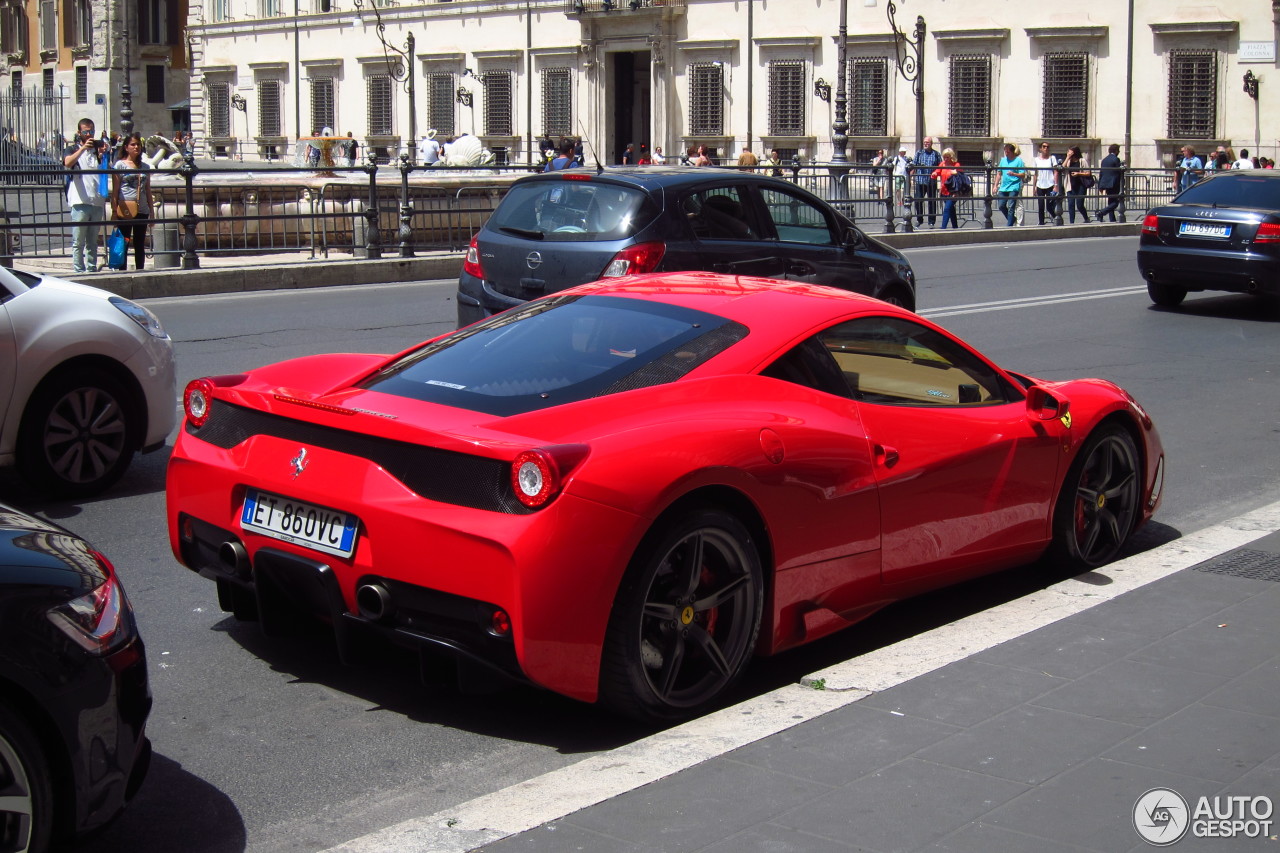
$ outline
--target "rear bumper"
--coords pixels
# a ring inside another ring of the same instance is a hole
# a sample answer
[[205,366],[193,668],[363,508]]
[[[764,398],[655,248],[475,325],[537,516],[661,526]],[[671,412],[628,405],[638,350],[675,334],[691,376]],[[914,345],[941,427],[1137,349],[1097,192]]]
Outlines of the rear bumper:
[[1218,291],[1280,295],[1280,258],[1251,252],[1181,248],[1143,243],[1138,250],[1137,261],[1139,270],[1145,280],[1152,283],[1177,286],[1190,291]]
[[484,280],[463,271],[460,275],[457,302],[459,328],[525,303],[526,301],[497,292]]

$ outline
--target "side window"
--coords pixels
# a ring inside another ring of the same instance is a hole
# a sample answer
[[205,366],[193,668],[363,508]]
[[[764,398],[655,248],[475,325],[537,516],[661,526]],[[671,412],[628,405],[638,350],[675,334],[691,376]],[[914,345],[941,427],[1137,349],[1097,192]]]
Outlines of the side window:
[[701,240],[757,240],[757,231],[752,227],[748,206],[739,187],[719,187],[690,194],[682,202],[682,209],[696,237]]
[[1002,404],[1019,398],[1018,393],[986,364],[962,346],[934,331],[908,320],[888,317],[867,317],[853,320],[827,330],[818,337],[838,366],[855,399],[870,403],[915,406],[977,406]]
[[773,189],[764,189],[761,194],[765,207],[775,227],[780,241],[816,245],[837,245],[836,232],[828,218],[827,212],[804,199]]
[[803,386],[845,398],[850,396],[849,388],[825,347],[817,338],[809,338],[780,357],[762,371],[761,375]]

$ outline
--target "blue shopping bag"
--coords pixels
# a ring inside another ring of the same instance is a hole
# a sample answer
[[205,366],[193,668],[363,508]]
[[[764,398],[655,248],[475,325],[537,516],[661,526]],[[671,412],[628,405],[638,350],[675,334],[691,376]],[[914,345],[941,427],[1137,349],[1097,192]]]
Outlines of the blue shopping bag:
[[126,270],[128,242],[124,234],[119,228],[115,228],[107,241],[107,264],[109,268],[120,270]]

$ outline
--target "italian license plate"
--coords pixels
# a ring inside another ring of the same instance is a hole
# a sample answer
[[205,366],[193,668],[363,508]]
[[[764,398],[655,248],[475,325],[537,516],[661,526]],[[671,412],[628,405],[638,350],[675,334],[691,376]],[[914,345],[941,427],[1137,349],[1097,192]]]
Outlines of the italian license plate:
[[1215,224],[1196,222],[1181,222],[1179,228],[1179,236],[1222,238],[1229,238],[1231,231],[1231,226],[1223,224]]
[[353,554],[359,521],[355,515],[307,503],[290,498],[248,488],[241,515],[241,524],[244,529],[326,553],[349,558]]

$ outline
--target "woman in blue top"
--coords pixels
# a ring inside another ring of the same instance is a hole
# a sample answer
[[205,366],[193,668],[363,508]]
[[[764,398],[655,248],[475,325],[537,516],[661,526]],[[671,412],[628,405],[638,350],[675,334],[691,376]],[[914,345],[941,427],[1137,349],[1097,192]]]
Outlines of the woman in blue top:
[[125,172],[113,176],[111,200],[111,208],[118,227],[133,246],[136,270],[144,269],[145,241],[150,211],[149,165],[143,161],[143,141],[140,133],[134,133],[125,140],[123,149],[113,168]]
[[1009,143],[1004,145],[1004,155],[998,165],[1001,177],[997,193],[1000,211],[1006,216],[1007,226],[1014,226],[1017,201],[1022,192],[1023,178],[1025,174],[1025,164],[1020,155],[1016,145]]

